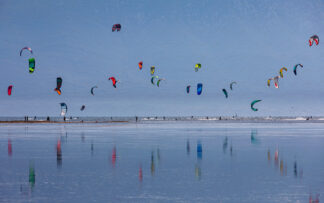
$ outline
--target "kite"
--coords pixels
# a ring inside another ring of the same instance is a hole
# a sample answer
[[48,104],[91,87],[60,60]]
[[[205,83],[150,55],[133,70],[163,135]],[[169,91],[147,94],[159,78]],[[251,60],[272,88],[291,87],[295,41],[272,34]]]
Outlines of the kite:
[[29,61],[29,73],[33,73],[35,69],[35,58],[30,58]]
[[162,78],[158,80],[157,83],[158,88],[161,80],[166,80]]
[[60,103],[61,109],[61,116],[65,116],[67,112],[68,109],[66,104],[64,103]]
[[27,50],[30,51],[31,54],[33,54],[33,52],[31,48],[26,46],[27,47],[23,47],[20,51],[20,56],[22,56],[22,54],[23,50]]
[[293,71],[296,76],[297,74],[297,68],[299,67],[303,68],[303,65],[301,64],[297,64],[294,66],[294,70]]
[[228,94],[226,89],[222,89],[223,92],[226,98],[228,98]]
[[94,88],[99,88],[97,86],[93,86],[91,89],[91,94],[94,95]]
[[197,72],[200,68],[201,70],[201,64],[199,63],[198,62],[195,66],[195,72]]
[[263,100],[254,100],[251,104],[251,109],[254,111],[258,111],[258,109],[254,108],[254,104],[262,101]]
[[235,82],[236,81],[230,83],[230,89],[233,90],[233,84],[238,84]]
[[319,43],[319,37],[316,35],[314,35],[310,37],[309,40],[309,45],[310,47],[313,45],[314,41],[317,46]]
[[108,79],[112,81],[112,85],[113,85],[115,89],[116,87],[116,83],[119,81],[116,81],[115,77],[111,77]]
[[151,82],[154,86],[155,85],[154,81],[155,77],[157,79],[160,77],[156,76],[154,76],[151,78]]
[[10,96],[11,95],[13,86],[11,85],[9,86],[8,87],[8,95]]
[[273,78],[274,83],[275,87],[275,88],[279,88],[279,81],[278,81],[280,77],[281,76],[277,76]]
[[187,93],[189,94],[190,92],[190,87],[192,86],[188,85],[186,88]]
[[151,75],[154,75],[155,71],[155,66],[151,66],[150,71]]
[[198,83],[197,86],[197,95],[201,95],[202,91],[203,85],[202,83]]
[[114,32],[116,29],[118,33],[121,29],[121,25],[119,24],[114,24],[112,28],[112,32]]
[[62,85],[62,78],[60,77],[58,77],[56,81],[57,83],[57,85],[55,89],[53,90],[56,91],[60,96],[61,94],[61,90],[60,89]]
[[282,67],[279,72],[281,78],[282,77],[283,79],[283,71],[284,69],[287,73],[287,68],[286,67]]

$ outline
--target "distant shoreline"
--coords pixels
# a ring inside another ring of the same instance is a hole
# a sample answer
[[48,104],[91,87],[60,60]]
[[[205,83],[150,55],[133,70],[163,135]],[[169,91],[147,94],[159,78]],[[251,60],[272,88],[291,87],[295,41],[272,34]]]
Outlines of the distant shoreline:
[[13,121],[0,121],[0,125],[2,123],[8,124],[9,123],[26,123],[30,124],[35,123],[44,123],[48,124],[53,123],[53,124],[60,123],[68,124],[87,123],[128,123],[128,121],[39,121],[35,120],[27,121],[15,120],[11,120]]
[[226,123],[324,123],[324,117],[301,116],[297,117],[283,117],[285,116],[277,117],[253,117],[221,116],[215,116],[211,117],[207,116],[190,116],[168,117],[164,116],[144,117],[139,117],[135,116],[129,117],[69,117],[26,117],[0,117],[0,123],[9,124],[60,124],[79,124],[86,123],[84,124],[99,123],[139,123],[162,122],[173,122],[177,121],[188,122],[203,122]]

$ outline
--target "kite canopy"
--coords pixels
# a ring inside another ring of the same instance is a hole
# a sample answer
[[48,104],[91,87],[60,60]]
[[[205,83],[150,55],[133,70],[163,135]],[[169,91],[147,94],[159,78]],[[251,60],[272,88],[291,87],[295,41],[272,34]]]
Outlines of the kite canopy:
[[154,79],[158,79],[160,77],[156,76],[154,76],[151,78],[151,82],[154,86],[155,85],[154,80]]
[[274,83],[275,87],[275,88],[279,88],[279,80],[280,76],[277,76],[273,78]]
[[97,86],[93,86],[91,89],[91,94],[94,95],[94,88],[99,88]]
[[61,109],[61,116],[65,116],[67,112],[68,109],[66,104],[64,103],[60,103]]
[[116,88],[116,84],[117,82],[115,78],[116,77],[111,77],[108,79],[112,81],[112,84],[115,89]]
[[269,78],[267,81],[267,86],[270,87],[270,83],[272,79],[273,81],[273,78]]
[[262,101],[263,100],[254,100],[251,104],[251,109],[254,111],[258,111],[258,109],[256,108],[254,108],[254,104],[255,104]]
[[282,77],[283,79],[283,71],[284,69],[287,73],[287,68],[286,67],[282,67],[279,72],[281,78]]
[[142,70],[143,62],[141,61],[137,64],[139,65],[139,69]]
[[223,92],[226,98],[228,98],[228,94],[226,89],[222,89]]
[[56,91],[60,96],[61,94],[61,90],[60,89],[62,85],[62,78],[60,77],[59,76],[56,80],[57,85],[55,89],[53,90]]
[[112,31],[113,33],[116,29],[118,33],[121,29],[121,24],[114,24],[112,27]]
[[79,109],[82,111],[85,109],[85,105],[81,105],[83,106]]
[[303,68],[303,65],[301,64],[297,64],[294,66],[294,70],[293,71],[296,76],[297,74],[297,68],[299,67]]
[[195,72],[197,72],[200,68],[201,70],[201,64],[199,63],[198,62],[195,66]]
[[236,81],[230,83],[230,89],[233,90],[233,84],[238,84],[235,82]]
[[267,81],[267,86],[270,87],[271,80],[275,81],[274,82],[275,88],[279,88],[279,80],[280,76],[277,76],[273,78],[269,78]]
[[29,61],[29,73],[33,73],[35,69],[35,59],[34,58],[30,58]]
[[186,88],[187,93],[189,94],[190,92],[190,87],[192,86],[188,85]]
[[154,75],[155,71],[155,66],[151,66],[150,71],[151,75]]
[[11,95],[13,86],[11,85],[9,86],[8,87],[8,95],[10,96]]
[[32,55],[33,53],[33,52],[31,48],[26,46],[27,47],[23,47],[20,51],[20,56],[22,56],[23,49],[24,50],[28,50]]
[[203,85],[202,83],[198,83],[197,86],[197,95],[201,95],[202,91]]
[[316,46],[317,45],[319,44],[319,37],[316,35],[314,35],[310,37],[309,40],[309,46],[312,46],[315,41]]
[[160,81],[164,80],[166,79],[160,78],[162,79],[158,79],[157,84],[158,88],[159,87]]

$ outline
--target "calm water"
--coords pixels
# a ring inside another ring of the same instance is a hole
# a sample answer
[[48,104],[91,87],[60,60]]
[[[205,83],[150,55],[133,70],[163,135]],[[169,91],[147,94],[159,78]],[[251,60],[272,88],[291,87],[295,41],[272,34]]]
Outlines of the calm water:
[[36,124],[24,125],[4,124],[0,125],[0,202],[169,202],[308,202],[310,194],[315,198],[318,193],[320,201],[324,196],[324,124],[292,123],[275,124],[267,123],[228,123],[206,122],[154,122],[138,124]]

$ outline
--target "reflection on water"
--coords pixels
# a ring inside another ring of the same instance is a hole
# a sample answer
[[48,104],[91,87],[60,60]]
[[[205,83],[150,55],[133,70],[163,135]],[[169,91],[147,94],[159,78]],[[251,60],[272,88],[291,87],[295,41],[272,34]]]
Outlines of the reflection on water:
[[116,164],[117,155],[116,148],[115,144],[112,151],[111,159],[111,163],[114,168]]
[[8,156],[12,156],[12,146],[11,139],[8,139]]
[[190,155],[190,143],[188,138],[186,146],[187,155]]
[[57,167],[61,167],[62,163],[62,155],[61,146],[61,142],[60,138],[57,142],[56,151],[57,149]]
[[225,155],[227,149],[228,143],[228,137],[226,136],[223,142],[223,151]]
[[139,172],[139,181],[142,182],[143,180],[143,175],[142,166],[140,163]]
[[32,189],[34,188],[35,184],[35,175],[36,177],[35,173],[34,164],[32,163],[30,163],[29,170],[29,182]]
[[155,172],[155,168],[154,155],[154,151],[152,151],[151,154],[151,175],[153,176]]
[[[0,199],[4,202],[145,202],[167,202],[172,201],[195,202],[318,202],[324,194],[324,157],[324,128],[319,123],[312,126],[304,124],[231,124],[191,123],[179,123],[106,125],[95,124],[79,125],[15,125],[0,126],[0,163]],[[190,142],[196,149],[196,154],[192,153]]]

